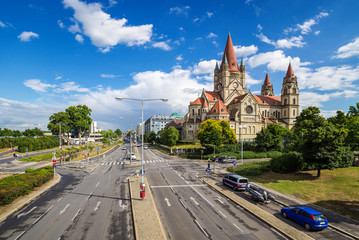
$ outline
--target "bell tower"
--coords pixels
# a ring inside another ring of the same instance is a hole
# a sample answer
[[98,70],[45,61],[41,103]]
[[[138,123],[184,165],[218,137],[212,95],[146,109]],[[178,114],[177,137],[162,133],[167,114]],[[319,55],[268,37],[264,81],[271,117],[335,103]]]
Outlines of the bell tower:
[[264,83],[262,86],[261,93],[261,95],[268,96],[274,96],[273,90],[273,86],[270,81],[268,74],[267,72],[266,77]]
[[289,128],[290,128],[294,125],[296,118],[299,114],[299,91],[297,81],[297,79],[292,68],[291,63],[289,63],[289,64],[286,75],[283,80],[283,83],[281,93],[281,102],[282,106],[281,115],[283,120],[287,123]]

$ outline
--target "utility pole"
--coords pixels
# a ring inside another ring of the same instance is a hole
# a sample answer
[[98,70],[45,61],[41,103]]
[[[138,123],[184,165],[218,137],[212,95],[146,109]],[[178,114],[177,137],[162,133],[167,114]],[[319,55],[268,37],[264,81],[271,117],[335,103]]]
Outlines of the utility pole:
[[60,165],[62,162],[62,144],[61,129],[61,123],[59,126],[59,137],[60,141],[59,139],[60,143],[59,142],[60,145]]

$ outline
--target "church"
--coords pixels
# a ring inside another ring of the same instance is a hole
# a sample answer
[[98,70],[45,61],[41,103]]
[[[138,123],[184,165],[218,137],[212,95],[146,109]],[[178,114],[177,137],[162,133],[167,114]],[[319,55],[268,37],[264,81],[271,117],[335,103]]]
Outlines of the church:
[[203,90],[200,96],[195,100],[191,102],[188,108],[188,112],[185,116],[182,131],[182,139],[190,141],[197,140],[196,135],[200,128],[201,123],[209,119],[221,121],[227,121],[236,134],[237,141],[243,138],[246,142],[255,139],[257,133],[261,131],[268,123],[276,123],[290,129],[294,126],[296,117],[299,115],[299,91],[296,77],[290,63],[283,81],[281,92],[281,96],[274,96],[273,86],[267,73],[259,95],[255,95],[246,89],[246,77],[245,66],[242,59],[240,65],[238,64],[230,34],[228,34],[227,41],[220,66],[217,62],[214,72],[214,91],[208,91]]

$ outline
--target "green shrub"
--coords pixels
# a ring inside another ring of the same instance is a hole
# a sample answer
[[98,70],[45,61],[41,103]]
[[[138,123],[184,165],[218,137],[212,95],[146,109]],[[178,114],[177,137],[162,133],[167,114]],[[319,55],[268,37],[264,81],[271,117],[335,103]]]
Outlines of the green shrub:
[[270,166],[272,171],[280,173],[290,173],[295,172],[301,170],[303,163],[303,161],[302,154],[297,152],[289,152],[277,157],[274,157],[270,162]]
[[51,166],[38,169],[29,169],[23,174],[14,175],[0,180],[0,206],[8,204],[14,201],[17,197],[25,195],[29,193],[33,188],[38,187],[50,180],[53,176],[53,168]]
[[255,162],[251,162],[245,163],[241,165],[237,165],[236,169],[233,169],[233,166],[232,166],[227,169],[231,172],[234,172],[242,176],[257,176],[262,174],[262,173],[270,171],[270,161],[253,161]]

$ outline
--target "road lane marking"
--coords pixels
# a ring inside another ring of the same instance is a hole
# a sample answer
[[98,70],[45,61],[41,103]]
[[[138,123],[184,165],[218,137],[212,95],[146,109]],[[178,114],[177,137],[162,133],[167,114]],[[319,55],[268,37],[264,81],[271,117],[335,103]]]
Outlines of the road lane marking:
[[215,206],[207,199],[197,190],[192,186],[191,186],[193,190],[197,192],[198,196],[199,195],[205,200],[213,207]]
[[198,222],[199,221],[195,220],[196,223],[202,231],[206,236],[208,239],[209,236],[206,232]]
[[32,224],[33,225],[37,223],[41,218],[42,216],[38,217]]
[[181,199],[179,199],[179,200],[185,209],[189,209],[187,207]]
[[23,231],[19,236],[14,239],[17,240],[27,231]]
[[94,212],[96,212],[98,210],[101,203],[101,201],[98,201],[96,207],[94,208]]
[[63,214],[67,209],[70,205],[71,204],[67,204],[64,209],[60,211],[59,215]]
[[197,202],[196,201],[193,197],[191,197],[189,198],[196,204],[194,205],[197,205],[198,207],[199,203]]
[[22,213],[17,215],[17,219],[18,219],[23,216],[25,216],[32,212],[33,211],[38,207],[36,206],[34,207],[30,210],[28,212]]
[[243,233],[243,230],[239,228],[236,224],[233,223],[234,226]]
[[217,200],[222,204],[224,204],[224,202],[220,200],[220,197],[217,197]]
[[71,220],[72,223],[74,220],[78,215],[81,209],[79,209],[75,215]]
[[207,185],[204,184],[200,184],[196,185],[169,185],[155,186],[151,186],[151,188],[163,188],[170,187],[168,188],[177,187],[202,187]]
[[171,207],[171,205],[168,198],[163,199],[167,202],[168,207]]
[[224,214],[219,210],[218,210],[221,215],[225,218],[227,218],[225,214]]
[[119,200],[119,207],[123,209],[125,209],[127,206],[128,205],[122,204],[122,200]]
[[59,202],[62,198],[63,200],[63,196],[61,197],[57,200]]
[[87,200],[92,196],[93,192],[91,192],[88,196],[86,200]]
[[98,182],[95,187],[96,188],[97,188],[100,182]]

